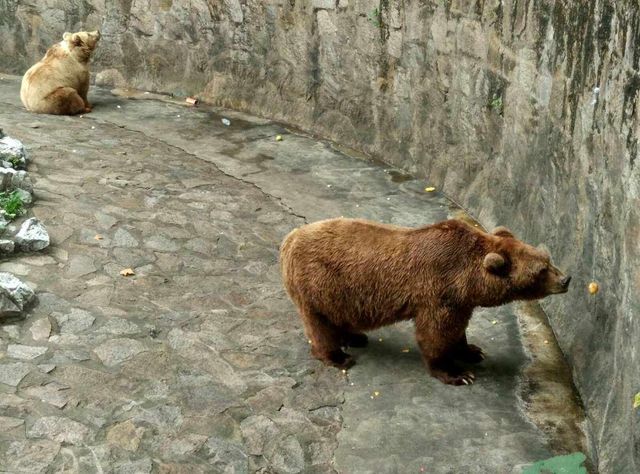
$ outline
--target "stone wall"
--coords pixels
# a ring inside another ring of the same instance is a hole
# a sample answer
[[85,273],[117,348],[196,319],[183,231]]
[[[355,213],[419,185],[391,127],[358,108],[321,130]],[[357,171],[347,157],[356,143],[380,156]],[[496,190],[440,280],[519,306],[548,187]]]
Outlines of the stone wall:
[[[44,0],[32,5],[20,0],[0,0],[0,71],[21,73],[67,30],[100,28],[104,35],[95,60],[98,82],[186,94],[197,94],[215,104],[270,117],[340,142],[424,177],[471,210],[484,225],[506,224],[526,240],[546,243],[560,266],[574,273],[573,291],[544,304],[573,372],[591,422],[590,432],[600,472],[636,472],[640,463],[640,415],[633,407],[633,395],[640,390],[640,366],[637,355],[640,338],[640,245],[640,211],[638,162],[640,65],[640,8],[635,0],[440,0],[263,0]],[[600,284],[600,293],[590,297],[585,288],[592,279]]]

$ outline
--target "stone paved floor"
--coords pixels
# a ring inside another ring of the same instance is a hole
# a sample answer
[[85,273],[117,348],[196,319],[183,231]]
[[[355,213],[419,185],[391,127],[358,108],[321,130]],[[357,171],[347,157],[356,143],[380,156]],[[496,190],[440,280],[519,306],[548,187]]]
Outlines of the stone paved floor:
[[[22,322],[0,327],[0,472],[131,473],[297,473],[488,473],[519,472],[518,467],[558,452],[522,413],[517,380],[526,361],[512,307],[478,312],[471,324],[471,338],[490,353],[471,387],[447,387],[426,375],[408,324],[375,332],[369,348],[357,351],[357,364],[347,375],[311,360],[299,321],[282,288],[277,265],[277,245],[288,231],[306,221],[341,215],[363,217],[407,225],[419,225],[445,218],[457,209],[437,193],[423,193],[425,183],[345,155],[320,142],[262,120],[230,113],[228,128],[215,111],[158,100],[132,100],[93,90],[94,112],[83,118],[36,116],[25,112],[19,104],[17,79],[4,76],[0,81],[0,127],[26,144],[32,160],[29,168],[38,200],[32,212],[51,230],[52,246],[42,253],[9,258],[0,269],[13,272],[37,288],[39,303]],[[133,268],[135,276],[120,276],[124,268]]]

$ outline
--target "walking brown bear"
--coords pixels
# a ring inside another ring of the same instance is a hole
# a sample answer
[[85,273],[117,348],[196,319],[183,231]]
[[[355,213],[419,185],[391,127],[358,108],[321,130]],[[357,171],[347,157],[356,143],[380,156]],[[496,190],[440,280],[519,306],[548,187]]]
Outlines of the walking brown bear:
[[488,233],[457,220],[450,220],[415,229],[381,224],[363,220],[338,218],[316,222],[296,229],[286,236],[281,247],[281,272],[286,290],[298,309],[310,342],[313,356],[330,365],[347,368],[354,364],[353,358],[342,350],[343,346],[361,347],[367,345],[367,337],[363,332],[404,320],[414,319],[417,341],[430,373],[444,383],[457,385],[473,383],[474,375],[457,367],[455,359],[476,364],[485,358],[480,347],[467,343],[465,332],[474,308],[498,306],[516,300],[532,300],[567,291],[571,278],[552,265],[549,254],[518,240],[507,228],[499,227]]

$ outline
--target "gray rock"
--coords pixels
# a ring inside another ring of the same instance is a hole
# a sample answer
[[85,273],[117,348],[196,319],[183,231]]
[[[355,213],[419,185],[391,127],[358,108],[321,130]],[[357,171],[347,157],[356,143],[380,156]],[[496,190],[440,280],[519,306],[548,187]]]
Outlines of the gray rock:
[[19,362],[17,363],[4,363],[0,364],[0,383],[15,387],[19,384],[22,380],[34,367],[30,364]]
[[145,246],[153,250],[164,252],[172,252],[177,251],[179,247],[175,242],[163,236],[159,235],[155,235],[145,240]]
[[223,0],[229,15],[231,19],[234,23],[238,24],[242,23],[244,18],[240,2],[239,0]]
[[102,229],[109,229],[115,225],[118,222],[117,219],[110,215],[102,212],[96,212],[94,215],[98,224],[99,224]]
[[0,318],[7,317],[14,317],[20,315],[26,306],[27,306],[35,299],[35,293],[30,287],[11,274],[6,272],[0,272]]
[[43,224],[36,218],[29,218],[22,225],[16,236],[15,240],[22,251],[36,251],[41,250],[49,246],[50,242],[49,236]]
[[28,190],[24,189],[20,187],[14,190],[20,198],[24,204],[32,204],[33,200],[33,198],[32,194]]
[[249,473],[248,462],[248,457],[241,445],[219,438],[211,437],[204,446],[208,453],[210,458],[210,463],[217,468],[220,472]]
[[41,356],[47,352],[48,348],[43,346],[33,346],[14,344],[10,344],[7,348],[7,355],[15,359],[30,360],[34,359]]
[[10,224],[10,222],[6,219],[4,215],[0,215],[0,235],[5,232],[8,227]]
[[97,267],[95,266],[93,258],[85,255],[74,255],[71,256],[67,265],[67,269],[66,273],[67,277],[72,279],[87,275],[93,273],[97,270]]
[[181,427],[184,421],[180,408],[176,406],[166,405],[162,405],[149,408],[138,407],[134,410],[132,410],[133,418],[132,420],[136,422],[145,422],[158,427],[164,430],[170,430],[174,431]]
[[0,160],[10,162],[13,167],[17,169],[22,169],[26,168],[27,156],[23,143],[18,140],[5,135],[4,137],[0,137]]
[[252,455],[263,455],[265,445],[276,437],[280,431],[276,424],[270,419],[263,415],[255,415],[246,418],[241,422],[240,426],[245,445],[248,453]]
[[33,189],[33,185],[27,172],[23,170],[17,170],[11,177],[11,183],[10,185],[12,189],[18,190],[22,190],[26,192],[31,192]]
[[60,334],[75,334],[86,330],[92,326],[95,320],[95,317],[87,311],[77,308],[73,308],[69,313],[63,314],[54,313],[53,315],[57,322],[60,329]]
[[143,458],[143,459],[132,461],[123,461],[119,462],[114,465],[113,474],[147,474],[151,472],[152,468],[151,458]]
[[30,441],[17,441],[11,442],[4,456],[0,456],[0,470],[9,473],[43,473],[47,470],[58,454],[60,450],[60,443],[47,440]]
[[52,330],[51,323],[48,317],[43,317],[43,318],[36,320],[31,326],[30,330],[32,337],[35,341],[44,341],[48,340]]
[[20,418],[16,418],[3,416],[0,416],[0,433],[3,433],[15,428],[24,424],[24,420]]
[[[7,254],[13,253],[15,249],[15,243],[11,240],[0,240],[0,253]],[[2,231],[2,224],[0,221],[0,234]]]
[[91,430],[86,426],[76,421],[60,416],[49,416],[38,419],[32,426],[27,429],[27,438],[46,438],[55,441],[77,445],[85,443],[91,435]]
[[3,319],[18,317],[22,314],[22,310],[15,302],[11,297],[10,293],[6,290],[0,287],[0,321]]
[[119,338],[110,340],[97,347],[94,351],[103,363],[108,366],[115,366],[134,357],[138,354],[147,351],[146,347],[138,341],[126,338]]
[[187,434],[185,437],[170,441],[167,448],[172,457],[180,457],[191,454],[198,450],[207,440],[206,436],[195,434]]
[[304,457],[304,452],[298,440],[295,436],[288,436],[277,444],[272,452],[267,455],[274,470],[279,473],[302,473],[305,466]]
[[225,235],[220,235],[217,239],[217,252],[220,257],[234,257],[236,254],[238,245],[232,240]]
[[113,239],[112,245],[115,247],[122,247],[129,248],[138,247],[139,243],[132,234],[122,228],[118,228],[114,234]]
[[64,408],[68,403],[70,396],[68,391],[69,387],[54,381],[45,385],[29,387],[24,390],[24,394],[29,397],[36,398],[44,402],[52,405],[60,409]]
[[140,329],[137,324],[122,318],[110,318],[98,331],[99,333],[103,333],[115,335],[119,336],[124,335],[129,335],[139,333]]
[[0,272],[0,287],[1,287],[8,291],[14,301],[21,309],[30,303],[31,303],[35,295],[34,291],[30,287],[14,276],[12,274],[4,272]]
[[2,167],[0,170],[0,191],[5,192],[12,190],[14,187],[12,183],[13,179],[17,172],[14,168],[6,168]]

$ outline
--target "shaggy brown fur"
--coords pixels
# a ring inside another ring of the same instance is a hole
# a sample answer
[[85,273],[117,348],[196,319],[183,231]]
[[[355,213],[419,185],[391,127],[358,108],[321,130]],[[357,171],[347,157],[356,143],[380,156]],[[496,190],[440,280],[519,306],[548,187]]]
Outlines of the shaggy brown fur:
[[399,227],[366,221],[340,218],[313,223],[294,230],[285,238],[281,247],[281,270],[286,289],[299,311],[315,357],[329,364],[345,368],[353,364],[352,358],[342,350],[343,346],[366,346],[367,338],[362,332],[404,320],[414,319],[417,340],[424,359],[432,375],[445,383],[458,385],[473,383],[473,374],[462,370],[452,361],[479,362],[485,357],[481,349],[467,343],[465,332],[474,308],[497,306],[516,300],[538,299],[548,295],[567,291],[570,279],[551,264],[549,254],[517,240],[507,229],[501,227],[489,234],[455,219],[416,229]]
[[100,32],[92,32],[64,33],[63,41],[49,48],[44,58],[29,69],[23,77],[21,91],[21,99],[27,110],[38,113],[70,115],[91,112],[91,106],[87,98],[90,77],[88,65],[90,57],[100,38]]

